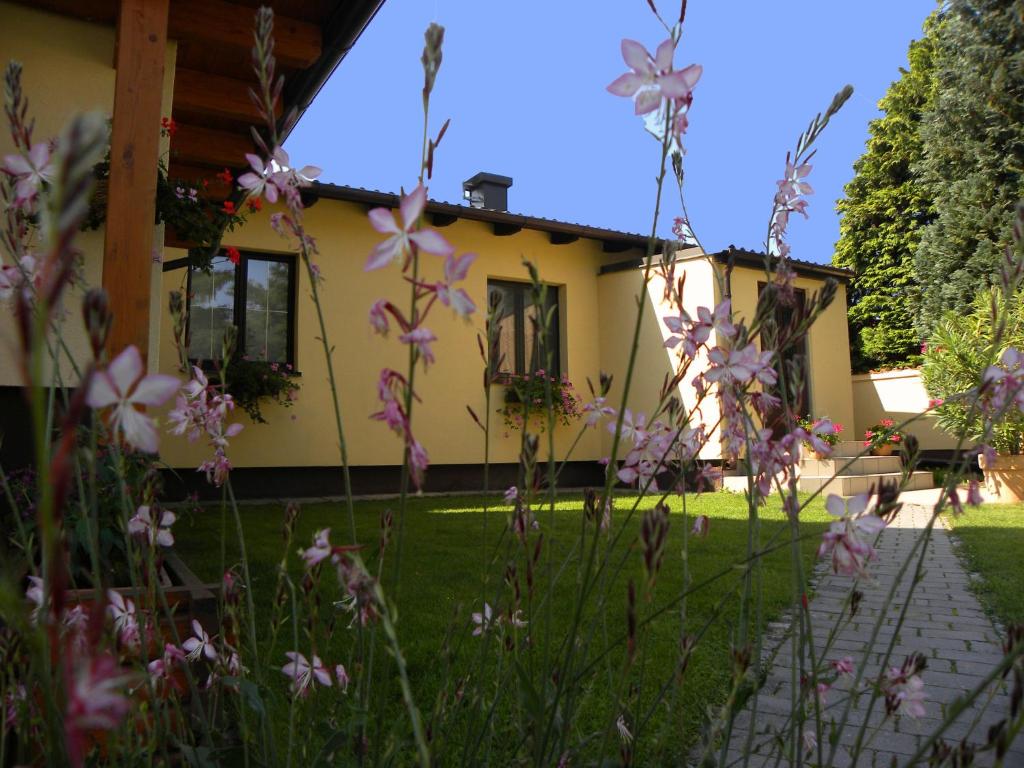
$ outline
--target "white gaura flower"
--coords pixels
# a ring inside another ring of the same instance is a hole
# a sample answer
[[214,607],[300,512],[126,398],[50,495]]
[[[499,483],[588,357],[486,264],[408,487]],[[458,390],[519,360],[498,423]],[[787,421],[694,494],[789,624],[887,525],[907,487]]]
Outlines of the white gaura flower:
[[170,528],[176,520],[176,515],[168,510],[160,510],[160,515],[158,520],[153,519],[150,507],[147,505],[143,505],[138,508],[136,515],[131,518],[128,523],[128,534],[143,536],[152,544],[158,544],[164,547],[170,547],[175,543]]
[[320,658],[314,654],[310,663],[300,652],[290,651],[285,654],[290,661],[282,667],[282,673],[292,679],[292,694],[301,697],[306,695],[309,690],[317,683],[326,687],[332,686],[332,679],[330,674],[324,666]]
[[473,636],[480,636],[486,631],[490,629],[493,623],[493,614],[491,606],[485,601],[482,612],[473,612],[471,616],[473,622],[476,626],[472,632]]
[[95,409],[113,407],[111,418],[112,429],[123,434],[125,442],[135,449],[147,453],[155,453],[159,445],[159,439],[152,418],[137,410],[137,406],[159,407],[177,392],[180,382],[175,376],[157,374],[144,375],[144,368],[140,353],[135,346],[128,346],[109,365],[106,370],[98,373],[93,377],[86,400],[88,405]]
[[200,656],[205,656],[208,660],[212,661],[217,658],[217,653],[210,638],[202,626],[197,620],[193,620],[192,625],[194,636],[187,639],[182,645],[183,650],[187,652],[186,658],[191,661],[199,660]]

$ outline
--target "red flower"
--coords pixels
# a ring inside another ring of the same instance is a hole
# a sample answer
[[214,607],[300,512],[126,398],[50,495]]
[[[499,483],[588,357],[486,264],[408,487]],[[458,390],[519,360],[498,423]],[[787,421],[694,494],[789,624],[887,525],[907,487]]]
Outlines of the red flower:
[[223,204],[221,211],[228,215],[236,215],[237,212],[233,201],[225,200]]
[[240,260],[240,253],[238,249],[234,247],[230,246],[226,248],[226,254],[230,261],[234,264],[239,264]]
[[165,133],[170,137],[174,136],[178,129],[176,122],[171,117],[163,117],[161,120],[161,131]]
[[262,202],[261,198],[256,197],[252,197],[247,200],[247,204],[250,211],[254,213],[260,211],[262,208]]
[[234,180],[233,176],[229,170],[226,166],[222,171],[216,174],[216,178],[222,180],[226,184],[231,185]]

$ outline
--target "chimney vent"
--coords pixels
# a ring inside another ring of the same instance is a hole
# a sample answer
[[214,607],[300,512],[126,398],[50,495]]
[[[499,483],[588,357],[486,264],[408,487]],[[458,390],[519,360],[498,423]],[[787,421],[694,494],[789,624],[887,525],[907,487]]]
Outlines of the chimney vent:
[[463,182],[463,196],[471,207],[503,211],[508,211],[508,188],[513,184],[513,178],[485,172],[480,172]]

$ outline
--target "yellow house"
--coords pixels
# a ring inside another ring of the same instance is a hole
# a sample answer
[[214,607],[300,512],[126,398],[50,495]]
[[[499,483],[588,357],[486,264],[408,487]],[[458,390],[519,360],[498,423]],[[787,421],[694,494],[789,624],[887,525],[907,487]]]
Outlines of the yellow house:
[[[619,405],[639,298],[644,304],[642,330],[629,408],[648,412],[675,366],[675,353],[665,347],[663,285],[656,276],[641,297],[646,236],[507,212],[508,178],[482,173],[466,183],[468,206],[428,201],[425,215],[459,251],[479,254],[463,286],[479,310],[466,322],[440,306],[430,316],[437,362],[418,376],[414,429],[430,455],[427,491],[481,487],[485,438],[466,408],[491,422],[492,488],[512,483],[521,441],[496,412],[503,405],[504,387],[494,384],[488,410],[477,337],[483,336],[489,294],[502,291],[515,309],[510,328],[528,325],[525,260],[533,262],[549,291],[557,320],[557,374],[567,376],[583,399],[589,399],[586,383],[603,372],[614,376],[609,402]],[[301,388],[293,407],[265,407],[266,424],[253,424],[236,411],[245,428],[230,444],[234,486],[239,496],[309,496],[340,493],[339,456],[325,362],[306,276],[289,244],[271,229],[269,205],[223,241],[241,254],[237,265],[225,258],[215,259],[212,275],[190,269],[187,252],[150,223],[152,248],[143,252],[146,283],[134,325],[115,327],[115,344],[135,343],[146,353],[149,369],[181,375],[166,299],[172,290],[187,296],[191,326],[190,358],[216,358],[224,325],[238,325],[242,354],[291,368]],[[408,350],[393,339],[374,335],[368,322],[369,307],[381,297],[402,305],[410,290],[396,269],[364,272],[366,257],[381,237],[368,223],[368,208],[398,208],[396,195],[318,183],[309,190],[306,224],[318,241],[323,305],[336,374],[356,492],[394,492],[403,455],[402,442],[370,415],[379,409],[377,382],[381,368],[404,369]],[[0,1],[0,50],[25,62],[25,81],[42,137],[53,135],[72,112],[93,107],[114,112],[115,142],[118,111],[114,94],[125,69],[112,67],[122,29],[65,15],[71,4],[55,3],[65,16]],[[189,67],[199,66],[194,48],[171,37],[161,48],[163,67],[157,115],[171,115],[181,123],[178,136],[154,150],[169,153],[172,173],[209,178],[223,166],[240,167],[246,141],[224,136],[243,122],[245,108],[206,99],[181,58],[184,49]],[[840,281],[836,299],[811,331],[807,344],[809,413],[852,425],[853,412],[846,316],[845,270],[795,261],[796,288],[813,293],[829,278]],[[751,319],[765,274],[761,255],[735,249],[708,256],[693,248],[676,252],[677,276],[686,272],[686,307],[713,306],[729,295],[737,319]],[[599,482],[611,440],[606,429],[587,430],[578,442],[579,423],[554,430],[555,454],[569,459],[559,484],[569,487]],[[102,284],[117,293],[120,265],[111,249],[112,211],[105,230],[83,235],[83,285]],[[4,432],[16,435],[20,378],[12,359],[13,327],[7,320],[0,323],[5,363],[0,369]],[[160,455],[189,488],[205,485],[196,468],[210,449],[167,436]],[[528,372],[532,352],[525,332],[503,339],[508,372]],[[305,70],[294,62],[295,83],[313,83],[333,56],[327,38]],[[75,312],[69,312],[65,333],[74,355],[84,360],[87,345]],[[349,45],[380,3],[361,3],[363,11],[346,32]],[[424,254],[425,279],[439,279],[442,260]],[[173,1],[169,28],[190,39]],[[713,439],[701,456],[713,462],[721,457]],[[718,420],[713,401],[701,410],[707,424]],[[679,397],[692,404],[690,381],[680,384]],[[298,104],[315,91],[295,89]],[[6,136],[0,139],[0,155],[10,151]],[[301,39],[292,41],[296,58],[302,51]],[[61,383],[76,383],[69,369]]]
[[[481,488],[485,437],[466,408],[483,418],[488,415],[478,338],[486,338],[484,309],[493,290],[528,293],[527,259],[535,265],[556,306],[558,374],[567,376],[584,399],[588,399],[587,378],[596,383],[601,372],[614,376],[609,401],[617,404],[626,370],[647,241],[644,236],[505,212],[507,178],[480,173],[466,184],[469,197],[478,196],[479,179],[499,180],[497,200],[484,194],[477,207],[429,201],[425,216],[459,251],[479,254],[463,286],[479,310],[468,323],[440,306],[429,319],[437,362],[418,376],[414,428],[430,455],[427,490]],[[224,241],[242,254],[237,267],[226,258],[216,260],[213,279],[189,270],[185,251],[166,250],[161,292],[190,293],[204,323],[259,324],[259,333],[240,332],[245,354],[258,358],[271,348],[269,360],[295,368],[302,390],[290,408],[273,405],[265,412],[269,424],[248,426],[231,444],[235,488],[254,496],[276,496],[285,488],[308,495],[340,493],[341,481],[326,367],[305,273],[269,223],[266,210]],[[403,454],[402,444],[383,424],[368,417],[380,408],[376,386],[381,368],[405,369],[405,346],[374,334],[367,318],[372,304],[382,298],[400,304],[407,300],[408,286],[397,269],[364,272],[367,256],[382,237],[368,224],[368,208],[398,208],[397,195],[318,183],[307,198],[306,227],[317,237],[326,323],[339,382],[354,487],[361,492],[394,491]],[[810,410],[852,424],[852,400],[845,306],[845,271],[815,264],[795,263],[797,288],[811,293],[828,278],[841,280],[836,300],[811,332],[808,343]],[[678,252],[678,274],[686,273],[686,302],[692,314],[699,305],[713,306],[730,290],[737,318],[751,318],[764,274],[761,256],[736,250],[708,256],[692,248]],[[666,375],[671,375],[677,354],[663,345],[669,333],[661,318],[674,312],[662,304],[663,282],[657,276],[648,285],[639,354],[629,406],[646,412],[656,403]],[[505,387],[494,384],[490,403],[492,486],[514,483],[520,445],[519,431],[507,428],[496,411],[504,404]],[[561,482],[569,487],[599,482],[611,438],[604,428],[586,431],[574,447]],[[162,457],[188,475],[204,457],[204,447],[168,441]],[[165,313],[160,336],[160,370],[171,374],[178,369],[169,314]],[[193,358],[219,354],[221,324],[210,333],[193,329]],[[528,372],[530,352],[507,341],[505,369],[514,373]],[[555,428],[555,455],[563,458],[581,431],[578,424]],[[249,302],[239,294],[247,288],[268,296],[275,291],[269,280],[280,286],[276,310]],[[420,259],[427,282],[441,277],[441,259],[425,254]],[[701,409],[709,425],[718,420],[712,402]],[[702,458],[719,460],[717,441],[712,440]],[[683,401],[694,400],[688,380],[678,390]],[[216,299],[210,285],[235,285]],[[281,317],[272,330],[266,319],[272,310]],[[214,321],[213,306],[224,314]]]

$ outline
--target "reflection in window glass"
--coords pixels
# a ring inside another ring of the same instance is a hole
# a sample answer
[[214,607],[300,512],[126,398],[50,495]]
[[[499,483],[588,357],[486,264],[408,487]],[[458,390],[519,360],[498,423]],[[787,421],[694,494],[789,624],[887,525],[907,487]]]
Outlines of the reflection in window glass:
[[[545,285],[543,310],[534,300],[531,284],[494,281],[488,281],[489,305],[493,314],[492,321],[498,324],[496,335],[497,350],[491,350],[496,372],[520,374],[532,373],[545,368],[549,374],[558,375],[560,370],[558,287]],[[548,323],[548,334],[544,333],[545,323]]]
[[245,349],[251,359],[273,362],[287,362],[288,347],[289,264],[285,262],[249,259],[246,290],[245,325]]
[[507,285],[495,283],[490,283],[488,287],[489,305],[492,309],[492,322],[497,323],[498,329],[496,335],[497,349],[492,351],[496,372],[505,373],[514,373],[517,369],[515,340],[516,336],[516,309],[515,292]]
[[189,358],[199,360],[220,360],[225,328],[232,323],[234,318],[235,266],[226,258],[215,258],[210,273],[194,270],[191,276],[191,291],[189,317],[190,338]]

